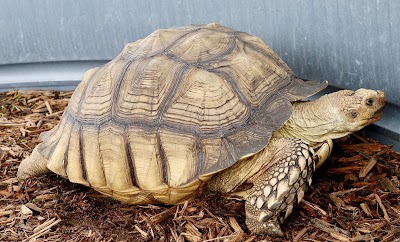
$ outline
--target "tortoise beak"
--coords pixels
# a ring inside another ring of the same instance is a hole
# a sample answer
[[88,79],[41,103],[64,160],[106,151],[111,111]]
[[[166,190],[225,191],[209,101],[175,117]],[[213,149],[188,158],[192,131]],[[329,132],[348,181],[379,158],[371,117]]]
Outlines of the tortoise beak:
[[380,108],[380,109],[376,111],[371,119],[371,123],[375,122],[379,120],[380,120],[380,119],[384,112],[384,106]]

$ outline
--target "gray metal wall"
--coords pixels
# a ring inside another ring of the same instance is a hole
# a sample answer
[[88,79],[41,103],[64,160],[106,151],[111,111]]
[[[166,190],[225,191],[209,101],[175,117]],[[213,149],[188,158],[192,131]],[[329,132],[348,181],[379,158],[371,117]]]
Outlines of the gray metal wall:
[[387,127],[393,137],[399,139],[400,95],[400,0],[260,0],[208,0],[196,1],[138,0],[134,1],[122,0],[105,1],[95,0],[44,0],[28,1],[0,0],[0,89],[19,88],[29,85],[38,88],[55,88],[58,84],[69,89],[79,81],[84,70],[113,58],[122,49],[124,44],[144,37],[156,29],[183,25],[216,22],[259,36],[277,52],[300,77],[311,79],[328,79],[332,86],[355,89],[363,87],[385,90],[389,101],[393,104],[389,109],[390,115],[385,117],[383,126]]

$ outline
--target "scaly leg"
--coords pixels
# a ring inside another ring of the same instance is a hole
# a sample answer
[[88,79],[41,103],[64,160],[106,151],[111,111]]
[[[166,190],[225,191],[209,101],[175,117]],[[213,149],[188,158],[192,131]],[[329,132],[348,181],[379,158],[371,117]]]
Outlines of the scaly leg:
[[245,203],[246,215],[246,224],[251,231],[257,233],[265,233],[274,236],[283,236],[280,225],[291,213],[294,206],[303,199],[304,193],[308,188],[312,181],[312,174],[315,168],[315,164],[313,159],[314,155],[313,149],[300,140],[294,139],[281,138],[278,142],[280,144],[274,148],[278,150],[270,161],[266,161],[272,165],[252,179],[254,186],[250,191]]
[[35,147],[35,148],[30,156],[22,161],[20,165],[17,173],[17,177],[20,179],[25,179],[31,176],[39,176],[48,173],[50,173],[50,171],[47,167],[47,159],[41,155],[39,151],[38,152],[38,147],[43,144],[39,144],[39,146]]

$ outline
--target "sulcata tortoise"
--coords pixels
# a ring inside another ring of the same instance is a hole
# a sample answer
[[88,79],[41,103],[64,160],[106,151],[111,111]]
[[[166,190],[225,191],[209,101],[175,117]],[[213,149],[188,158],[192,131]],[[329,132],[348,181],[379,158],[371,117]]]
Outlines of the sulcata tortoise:
[[358,130],[380,118],[385,102],[384,92],[362,89],[355,91],[345,90],[322,96],[317,100],[305,102],[301,100],[318,92],[327,86],[326,82],[305,81],[295,76],[286,64],[259,38],[216,24],[210,24],[158,30],[147,37],[127,45],[117,57],[102,67],[89,70],[75,91],[60,122],[54,129],[41,134],[42,143],[37,146],[29,157],[22,161],[18,171],[18,178],[40,175],[52,171],[73,182],[83,184],[123,202],[134,204],[162,203],[167,204],[178,204],[206,193],[224,193],[245,198],[246,224],[252,232],[276,236],[283,235],[279,225],[292,211],[295,204],[301,201],[311,181],[312,173],[330,154],[333,139],[339,138]]

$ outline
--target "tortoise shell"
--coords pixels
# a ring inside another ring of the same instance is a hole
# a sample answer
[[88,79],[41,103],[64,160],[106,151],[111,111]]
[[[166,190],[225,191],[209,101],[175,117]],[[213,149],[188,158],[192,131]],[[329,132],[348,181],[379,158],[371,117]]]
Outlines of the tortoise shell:
[[320,91],[326,85],[298,79],[286,64],[259,38],[216,24],[210,24],[158,30],[141,40],[128,44],[116,58],[102,67],[89,70],[75,91],[59,124],[52,130],[41,135],[42,142],[38,147],[39,153],[48,160],[47,165],[49,169],[73,182],[84,184],[122,201],[139,204],[160,202],[170,204],[180,202],[197,194],[202,186],[212,175],[257,152],[266,146],[273,132],[280,127],[291,116],[291,103]]

